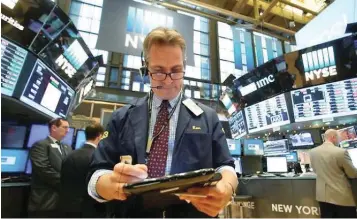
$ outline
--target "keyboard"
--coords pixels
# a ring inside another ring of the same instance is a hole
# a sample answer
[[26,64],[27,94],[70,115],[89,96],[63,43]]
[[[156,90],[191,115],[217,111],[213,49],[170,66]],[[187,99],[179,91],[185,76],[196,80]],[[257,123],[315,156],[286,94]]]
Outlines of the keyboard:
[[263,173],[258,175],[260,176],[258,177],[276,177],[276,175],[271,173]]
[[26,182],[30,182],[31,178],[30,180],[30,177],[26,176],[22,176],[20,177],[11,177],[3,178],[2,177],[1,182],[6,183],[13,183]]

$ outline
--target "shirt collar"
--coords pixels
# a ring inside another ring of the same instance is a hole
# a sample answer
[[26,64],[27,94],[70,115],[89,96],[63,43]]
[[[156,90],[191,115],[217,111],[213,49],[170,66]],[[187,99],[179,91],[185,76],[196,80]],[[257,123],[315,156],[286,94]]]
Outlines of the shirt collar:
[[58,141],[58,140],[49,135],[48,137],[54,142],[52,143],[57,143]]
[[[163,99],[154,94],[153,97],[153,107],[158,108],[159,108],[163,100],[161,100]],[[170,100],[169,101],[169,107],[171,107],[175,106],[175,105],[180,98],[181,92],[176,96],[176,97]]]
[[96,145],[90,142],[86,142],[84,143],[92,146],[95,148],[98,147]]

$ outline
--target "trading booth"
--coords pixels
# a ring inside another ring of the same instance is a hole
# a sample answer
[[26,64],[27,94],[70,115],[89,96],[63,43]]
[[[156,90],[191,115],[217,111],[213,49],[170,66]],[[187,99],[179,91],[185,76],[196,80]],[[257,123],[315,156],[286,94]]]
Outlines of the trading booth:
[[[1,4],[2,17],[1,26],[1,94],[2,110],[1,157],[2,217],[25,217],[27,213],[27,202],[29,191],[32,168],[29,159],[29,150],[34,142],[46,138],[49,132],[47,123],[50,119],[60,117],[64,118],[79,105],[84,98],[94,89],[96,75],[101,57],[94,57],[83,40],[70,18],[52,1],[19,1],[15,3],[7,1]],[[63,141],[75,149],[79,148],[84,144],[85,138],[83,131],[71,128]]]
[[[273,218],[288,217],[319,217],[318,204],[315,200],[315,183],[316,177],[310,167],[309,150],[323,143],[325,130],[315,127],[336,127],[343,137],[339,146],[348,150],[353,163],[357,168],[357,34],[285,54],[269,61],[237,79],[230,77],[231,81],[227,81],[228,89],[221,95],[221,101],[228,112],[229,132],[227,142],[235,162],[236,170],[239,180],[236,201],[227,212],[226,216],[239,217],[269,217]],[[32,169],[29,160],[29,150],[37,140],[45,138],[48,134],[47,122],[52,118],[68,116],[93,90],[101,57],[94,57],[83,40],[70,18],[53,1],[2,1],[1,6],[1,101],[2,105],[1,162],[1,175],[2,217],[27,217],[27,204]],[[71,128],[63,142],[75,149],[81,148],[85,140],[84,131]],[[357,180],[351,180],[354,196],[357,197]]]
[[[285,54],[266,63],[237,79],[230,77],[231,81],[226,81],[230,86],[221,97],[221,101],[227,110],[231,139],[227,140],[232,155],[235,159],[236,171],[239,176],[239,185],[235,204],[226,212],[228,216],[233,217],[320,217],[318,204],[315,200],[315,192],[316,176],[310,166],[309,149],[322,144],[324,140],[323,132],[329,127],[337,128],[343,138],[339,146],[348,151],[354,165],[357,169],[357,35],[352,35],[340,39]],[[357,197],[357,179],[351,180],[354,196]]]

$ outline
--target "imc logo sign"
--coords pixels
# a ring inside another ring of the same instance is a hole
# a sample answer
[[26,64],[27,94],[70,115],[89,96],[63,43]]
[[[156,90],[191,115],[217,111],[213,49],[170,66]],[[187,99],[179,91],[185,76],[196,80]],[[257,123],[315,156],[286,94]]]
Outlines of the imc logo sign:
[[321,78],[326,78],[328,77],[337,75],[336,67],[335,62],[334,51],[332,46],[330,46],[330,47],[306,53],[302,55],[303,65],[304,65],[305,79],[306,82],[311,81],[317,80]]
[[144,40],[146,35],[153,29],[159,26],[163,26],[169,28],[173,28],[173,21],[174,23],[173,17],[162,14],[152,11],[134,7],[130,6],[128,8],[128,14],[126,28],[125,47],[131,47],[137,49],[139,44],[141,46]]

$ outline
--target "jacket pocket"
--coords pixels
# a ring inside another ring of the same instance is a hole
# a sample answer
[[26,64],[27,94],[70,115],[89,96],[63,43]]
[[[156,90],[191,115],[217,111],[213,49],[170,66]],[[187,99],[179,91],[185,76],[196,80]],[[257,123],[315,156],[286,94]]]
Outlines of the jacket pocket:
[[182,151],[180,160],[183,165],[184,171],[188,171],[200,169],[205,168],[212,168],[212,135],[207,133],[184,133],[182,141],[180,147]]

